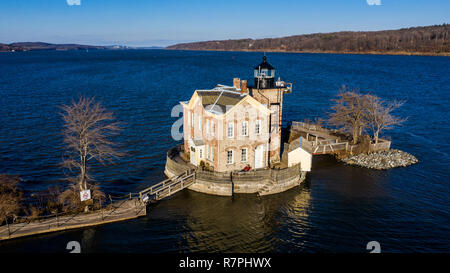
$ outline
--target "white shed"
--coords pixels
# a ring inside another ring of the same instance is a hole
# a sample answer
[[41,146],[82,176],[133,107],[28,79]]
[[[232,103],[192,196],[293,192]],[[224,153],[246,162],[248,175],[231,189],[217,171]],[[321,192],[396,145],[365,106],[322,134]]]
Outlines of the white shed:
[[312,154],[311,154],[302,148],[300,147],[299,147],[294,150],[288,153],[288,166],[290,167],[299,163],[301,164],[300,166],[302,171],[307,171],[307,172],[311,171],[312,159]]

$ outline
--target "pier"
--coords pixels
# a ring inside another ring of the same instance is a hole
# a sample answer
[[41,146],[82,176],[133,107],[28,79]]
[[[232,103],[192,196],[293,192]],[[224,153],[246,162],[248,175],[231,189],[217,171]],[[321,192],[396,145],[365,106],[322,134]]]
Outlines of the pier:
[[162,199],[172,195],[192,185],[195,181],[195,171],[192,169],[190,169],[185,172],[179,175],[174,176],[159,183],[145,189],[139,192],[139,199],[145,204],[152,202],[158,201]]
[[146,206],[136,198],[133,198],[130,193],[130,197],[113,203],[99,210],[87,213],[55,214],[34,219],[30,219],[25,217],[18,217],[17,221],[0,226],[0,241],[5,240],[22,237],[73,229],[83,228],[138,218],[146,215]]
[[79,212],[77,213],[58,213],[34,219],[23,217],[17,217],[14,223],[6,223],[6,225],[0,226],[0,241],[16,238],[54,232],[100,225],[133,219],[146,216],[147,212],[147,205],[170,196],[192,185],[195,181],[195,172],[192,170],[187,170],[186,172],[160,182],[137,193],[130,193],[119,200],[116,200],[98,210],[86,213]]
[[280,165],[290,167],[300,162],[303,164],[304,170],[311,171],[312,157],[316,155],[336,155],[339,157],[364,153],[370,153],[382,151],[387,151],[390,149],[391,141],[380,138],[378,143],[363,143],[353,144],[349,141],[350,137],[337,130],[325,128],[317,125],[303,122],[292,121],[287,132],[288,136],[287,142],[284,142]]
[[342,141],[339,137],[335,135],[333,130],[326,129],[324,128],[320,128],[316,125],[312,125],[302,122],[293,121],[291,126],[291,130],[300,134],[301,136],[297,139],[292,142],[295,142],[304,149],[313,155],[328,154],[332,154],[336,153],[340,151],[347,151],[351,148],[348,141]]

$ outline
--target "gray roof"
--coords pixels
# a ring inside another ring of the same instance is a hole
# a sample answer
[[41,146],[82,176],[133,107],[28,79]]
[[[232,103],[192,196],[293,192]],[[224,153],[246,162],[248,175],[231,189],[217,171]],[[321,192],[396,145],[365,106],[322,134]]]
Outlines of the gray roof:
[[230,108],[238,103],[242,99],[245,97],[245,94],[241,94],[235,87],[231,87],[219,85],[217,87],[211,90],[197,90],[197,94],[201,97],[202,103],[205,109],[205,110],[213,112],[218,114],[222,114],[226,112]]

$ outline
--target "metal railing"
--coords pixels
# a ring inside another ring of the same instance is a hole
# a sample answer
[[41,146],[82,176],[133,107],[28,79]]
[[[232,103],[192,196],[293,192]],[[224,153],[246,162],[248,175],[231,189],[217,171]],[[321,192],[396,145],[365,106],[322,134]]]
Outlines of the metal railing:
[[[56,212],[48,215],[32,216],[23,216],[9,215],[5,217],[6,223],[4,226],[0,226],[0,237],[10,237],[22,231],[27,230],[27,233],[31,233],[35,232],[36,234],[56,229],[60,229],[65,226],[69,227],[75,225],[86,225],[98,223],[109,220],[108,218],[119,218],[124,215],[129,216],[130,214],[130,210],[133,209],[136,215],[140,215],[145,208],[138,202],[136,193],[130,193],[126,195],[118,197],[109,195],[110,203],[105,202],[105,205],[100,201],[100,208],[92,211],[85,212],[78,208],[62,212]],[[135,200],[134,208],[131,206],[123,211],[119,211],[123,206],[124,204],[133,199]],[[9,221],[12,217],[13,221]]]
[[195,181],[195,171],[191,170],[188,170],[181,174],[165,180],[152,186],[145,189],[139,192],[139,200],[144,203],[149,202],[153,200],[159,200],[166,197],[171,195],[179,191],[192,185]]

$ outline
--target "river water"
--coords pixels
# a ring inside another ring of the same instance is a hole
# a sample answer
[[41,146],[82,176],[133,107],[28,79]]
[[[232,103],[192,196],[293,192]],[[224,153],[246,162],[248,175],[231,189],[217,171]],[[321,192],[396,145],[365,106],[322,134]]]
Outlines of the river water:
[[[342,84],[389,99],[406,100],[405,105],[396,114],[409,118],[405,124],[385,133],[393,140],[392,147],[412,153],[419,159],[419,163],[408,167],[379,171],[347,166],[327,156],[314,157],[312,171],[303,186],[273,196],[237,195],[233,198],[207,195],[186,190],[149,207],[147,216],[139,219],[108,225],[14,240],[0,243],[0,252],[64,252],[68,241],[80,241],[83,252],[301,252],[367,252],[366,245],[369,241],[379,241],[382,252],[446,252],[450,251],[449,148],[450,59],[445,57],[320,54],[267,53],[268,60],[277,70],[277,75],[294,84],[294,91],[284,97],[283,121],[326,117],[332,99]],[[179,118],[171,116],[171,109],[181,101],[189,99],[195,89],[213,88],[218,83],[231,85],[233,76],[251,80],[253,67],[261,61],[262,53],[234,52],[200,52],[153,50],[125,50],[121,51],[17,52],[0,54],[0,173],[19,174],[23,179],[22,185],[29,193],[42,190],[56,184],[63,184],[64,173],[59,166],[63,149],[61,131],[60,105],[69,103],[80,94],[94,96],[124,124],[124,130],[118,139],[128,156],[112,165],[94,166],[93,173],[105,192],[116,195],[136,191],[164,179],[165,152],[179,142],[171,139],[171,126]]]

